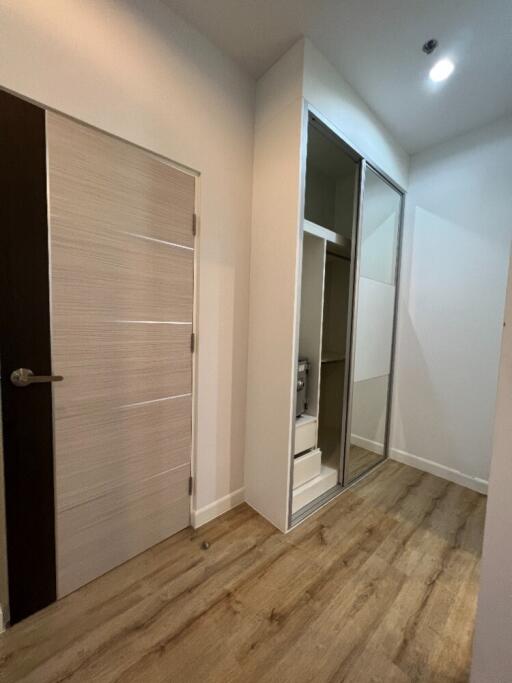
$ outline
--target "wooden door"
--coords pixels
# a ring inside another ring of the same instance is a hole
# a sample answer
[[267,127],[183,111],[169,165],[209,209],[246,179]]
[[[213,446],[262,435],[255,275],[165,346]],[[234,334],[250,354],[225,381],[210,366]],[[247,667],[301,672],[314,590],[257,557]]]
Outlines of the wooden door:
[[192,353],[195,178],[139,148],[54,113],[46,113],[46,129],[48,164],[52,366],[65,380],[53,386],[57,595],[63,596],[188,525],[192,426]]
[[43,109],[0,90],[0,289],[1,293],[0,324],[1,406],[3,442],[6,525],[10,613],[10,622],[14,624],[55,600],[55,558],[52,384],[48,382],[21,388],[12,384],[11,374],[21,368],[29,368],[37,375],[51,376],[50,313],[48,267],[47,196],[46,169],[45,114]]

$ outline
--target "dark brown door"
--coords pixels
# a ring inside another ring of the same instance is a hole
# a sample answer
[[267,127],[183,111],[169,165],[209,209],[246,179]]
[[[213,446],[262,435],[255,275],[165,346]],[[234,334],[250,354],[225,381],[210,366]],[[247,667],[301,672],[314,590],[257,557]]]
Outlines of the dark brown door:
[[54,483],[53,476],[52,389],[51,383],[38,383],[24,388],[16,387],[11,381],[11,373],[20,368],[28,368],[38,375],[51,375],[49,290],[45,110],[4,92],[0,92],[0,353],[7,541],[11,624],[16,622],[55,600],[56,588]]

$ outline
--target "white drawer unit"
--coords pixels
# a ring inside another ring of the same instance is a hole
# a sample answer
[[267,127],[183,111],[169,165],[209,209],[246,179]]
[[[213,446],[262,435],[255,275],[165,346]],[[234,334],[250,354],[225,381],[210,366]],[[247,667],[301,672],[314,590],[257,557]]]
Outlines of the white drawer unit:
[[292,500],[292,512],[296,512],[306,505],[313,501],[326,492],[337,485],[338,481],[338,469],[322,464],[320,474],[297,488],[293,489]]
[[321,450],[317,448],[295,458],[294,461],[293,488],[296,488],[319,475],[321,471]]
[[294,455],[298,454],[316,447],[317,429],[317,418],[309,415],[303,415],[298,418],[297,417],[295,431],[295,442]]

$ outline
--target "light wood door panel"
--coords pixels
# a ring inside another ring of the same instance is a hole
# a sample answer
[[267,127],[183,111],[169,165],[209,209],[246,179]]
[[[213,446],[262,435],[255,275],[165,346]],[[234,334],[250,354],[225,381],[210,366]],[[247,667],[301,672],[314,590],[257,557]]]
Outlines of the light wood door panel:
[[75,317],[55,324],[53,337],[54,363],[66,380],[55,389],[58,400],[55,407],[55,415],[57,419],[87,411],[93,411],[190,393],[192,389],[190,338],[192,327],[188,325],[90,322],[88,317],[81,322]]
[[[193,283],[193,251],[158,242],[134,237],[106,226],[103,232],[89,230],[82,216],[59,212],[62,194],[51,195],[52,243],[54,272],[53,277],[53,287],[59,289],[59,302],[53,314],[65,316],[89,316],[95,319],[145,320],[191,322],[192,318]],[[51,187],[60,188],[59,178],[52,173],[50,165],[50,177]]]
[[195,177],[177,169],[164,160],[141,149],[57,114],[47,113],[47,138],[50,142],[52,153],[51,174],[61,189],[59,210],[54,217],[59,217],[61,211],[79,217],[85,223],[101,232],[107,227],[132,231],[136,234],[193,247],[191,199],[194,195]]
[[59,427],[60,439],[69,445],[66,458],[59,458],[56,464],[56,477],[59,494],[57,504],[59,512],[106,494],[117,487],[127,487],[132,481],[152,477],[160,473],[189,463],[191,447],[191,395],[179,398],[159,401],[122,408],[114,408],[80,414],[60,420]]
[[145,151],[56,114],[47,113],[47,123],[52,307],[52,360],[54,372],[64,375],[64,381],[53,386],[55,456],[57,561],[58,596],[62,596],[188,525],[192,419],[192,357],[190,345],[193,316],[193,248],[194,178]]
[[104,495],[59,513],[58,558],[58,596],[63,596],[175,533],[189,524],[189,511],[188,480],[190,470],[188,464],[142,481],[135,480],[126,486],[120,486]]

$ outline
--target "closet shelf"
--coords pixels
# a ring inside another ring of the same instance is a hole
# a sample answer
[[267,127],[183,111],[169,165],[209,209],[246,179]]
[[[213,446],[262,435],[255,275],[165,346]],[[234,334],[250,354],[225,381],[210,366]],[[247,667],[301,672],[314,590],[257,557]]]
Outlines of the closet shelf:
[[308,423],[312,423],[317,422],[317,417],[312,415],[306,414],[304,414],[296,418],[296,426],[298,427],[304,425]]
[[327,351],[323,353],[322,357],[321,362],[324,363],[338,362],[345,361],[345,355],[343,355],[339,353]]
[[306,219],[304,219],[304,231],[321,238],[340,247],[349,253],[351,249],[351,240],[331,230]]

